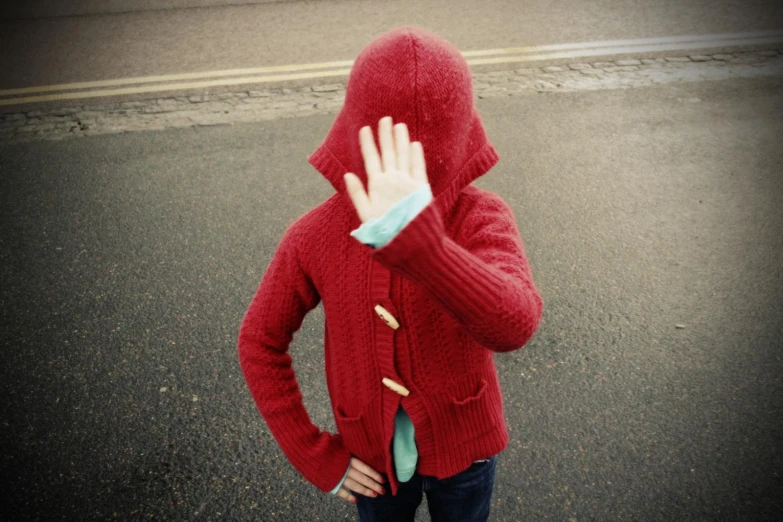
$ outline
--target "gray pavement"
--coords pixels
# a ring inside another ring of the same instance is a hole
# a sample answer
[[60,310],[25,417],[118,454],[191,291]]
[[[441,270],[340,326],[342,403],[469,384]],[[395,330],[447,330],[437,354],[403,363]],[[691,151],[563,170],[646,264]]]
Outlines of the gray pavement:
[[[85,105],[0,113],[0,141],[12,142],[53,139],[68,139],[91,135],[207,125],[230,125],[234,123],[338,113],[344,102],[346,91],[346,83],[333,83],[228,92],[190,96],[171,96],[134,101],[102,103],[89,102]],[[531,67],[488,72],[472,71],[474,97],[479,99],[523,95],[530,92],[570,92],[582,90],[623,89],[677,82],[714,81],[740,77],[783,76],[783,44],[780,49],[723,53],[679,55],[652,58],[587,61],[582,58],[572,58],[573,62],[557,66]]]
[[[248,6],[273,3],[286,3],[301,2],[301,0],[27,0],[23,2],[6,3],[0,6],[0,19],[11,20],[28,20],[70,17],[80,17],[166,11],[205,9],[238,6]],[[310,0],[314,1],[326,1],[324,0]]]
[[[448,39],[463,51],[606,40],[782,29],[783,11],[778,0],[651,0],[632,2],[624,0],[603,0],[588,7],[577,1],[557,2],[546,0],[511,2],[504,0],[448,0],[375,2],[350,0],[314,1],[246,1],[240,5],[228,0],[142,0],[68,1],[35,0],[0,6],[0,35],[4,52],[0,54],[0,89],[6,89],[132,77],[354,59],[360,50],[375,36],[395,27],[413,23]],[[131,12],[113,13],[119,9]]]
[[[783,153],[780,147],[783,80],[778,76],[564,93],[528,91],[518,96],[477,101],[489,135],[501,154],[501,162],[476,184],[501,194],[514,210],[546,309],[539,332],[523,350],[496,356],[511,440],[499,459],[492,520],[772,520],[782,511],[781,446],[783,299]],[[0,427],[4,505],[9,520],[357,520],[354,505],[316,490],[289,465],[256,410],[238,366],[235,341],[241,318],[287,224],[331,194],[331,187],[305,160],[328,132],[333,114],[258,122],[0,145],[0,274],[3,406]],[[309,314],[291,349],[306,404],[316,425],[334,431],[323,372],[321,306]]]

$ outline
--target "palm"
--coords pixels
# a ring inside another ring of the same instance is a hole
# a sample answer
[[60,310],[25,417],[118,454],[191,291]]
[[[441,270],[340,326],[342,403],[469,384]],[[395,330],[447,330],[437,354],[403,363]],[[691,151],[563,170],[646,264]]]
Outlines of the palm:
[[367,125],[361,129],[359,135],[360,143],[368,179],[368,189],[366,193],[361,182],[355,174],[347,173],[344,177],[348,194],[352,201],[362,222],[380,217],[396,203],[419,188],[428,183],[423,151],[420,141],[410,144],[407,127],[404,123],[397,124],[392,135],[392,117],[384,117],[379,122],[379,139],[381,147],[380,159],[374,141],[371,128]]
[[419,181],[415,180],[406,172],[395,170],[396,171],[386,172],[379,176],[374,176],[369,179],[368,184],[368,197],[371,204],[370,219],[379,217],[386,213],[394,204],[416,190],[422,185]]

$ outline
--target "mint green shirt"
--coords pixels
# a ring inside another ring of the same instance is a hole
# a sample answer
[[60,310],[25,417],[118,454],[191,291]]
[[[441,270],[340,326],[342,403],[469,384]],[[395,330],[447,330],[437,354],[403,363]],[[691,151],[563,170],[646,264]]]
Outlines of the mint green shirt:
[[[395,203],[383,216],[367,221],[349,234],[358,240],[377,248],[386,244],[431,202],[433,198],[430,185],[428,184]],[[410,418],[400,404],[395,417],[395,429],[393,439],[393,457],[397,479],[401,482],[408,482],[415,472],[418,456],[415,440],[414,427]],[[341,482],[329,493],[335,494],[339,491],[350,470],[350,464]]]

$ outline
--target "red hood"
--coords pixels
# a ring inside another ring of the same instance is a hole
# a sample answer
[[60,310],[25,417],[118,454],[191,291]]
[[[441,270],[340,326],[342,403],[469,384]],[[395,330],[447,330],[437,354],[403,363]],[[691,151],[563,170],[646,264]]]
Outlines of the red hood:
[[443,213],[449,212],[461,189],[492,168],[499,159],[499,155],[487,138],[480,116],[474,105],[471,74],[465,59],[454,45],[442,38],[423,29],[409,25],[394,29],[377,37],[361,51],[354,62],[348,81],[344,104],[324,141],[307,159],[347,199],[343,177],[346,172],[354,172],[367,186],[367,179],[358,139],[360,127],[371,126],[379,150],[377,131],[379,119],[390,114],[394,123],[407,123],[411,141],[420,141],[423,147],[428,177],[436,203]]

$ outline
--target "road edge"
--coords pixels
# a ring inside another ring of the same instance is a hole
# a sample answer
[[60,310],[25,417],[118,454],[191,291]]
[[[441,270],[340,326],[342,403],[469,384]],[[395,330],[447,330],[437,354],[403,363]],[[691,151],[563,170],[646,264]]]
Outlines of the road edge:
[[[43,140],[56,140],[104,134],[211,125],[230,125],[235,123],[324,114],[336,114],[342,106],[345,94],[345,81],[325,84],[268,86],[261,90],[249,89],[192,95],[171,95],[135,101],[38,108],[0,114],[0,142],[9,143]],[[724,53],[698,54],[673,54],[663,57],[648,58],[624,56],[613,60],[579,61],[549,65],[526,66],[514,68],[478,68],[472,69],[474,96],[478,98],[586,90],[628,88],[683,81],[707,81],[740,77],[783,76],[783,48]]]

